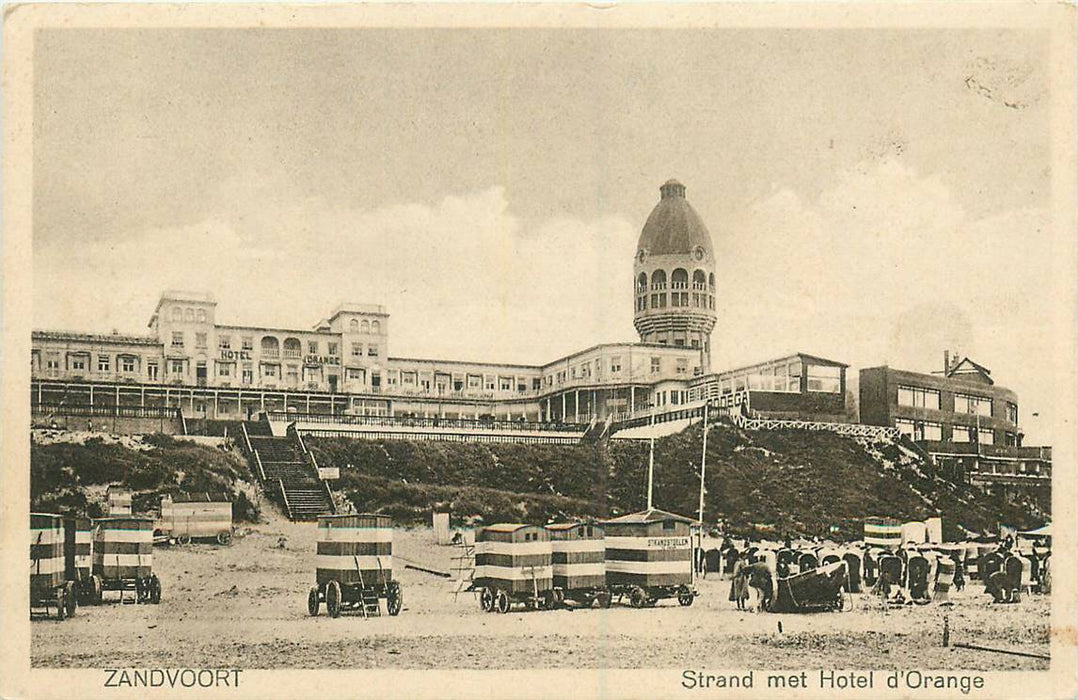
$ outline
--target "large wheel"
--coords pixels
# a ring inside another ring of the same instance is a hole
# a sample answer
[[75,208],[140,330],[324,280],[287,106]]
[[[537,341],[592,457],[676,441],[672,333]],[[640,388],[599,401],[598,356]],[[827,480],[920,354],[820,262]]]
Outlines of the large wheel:
[[157,575],[151,575],[148,586],[148,596],[150,604],[160,604],[162,593],[162,587]]
[[327,586],[326,595],[326,605],[328,614],[334,618],[339,617],[341,609],[341,590],[338,581],[330,581]]
[[610,607],[612,599],[611,593],[603,591],[597,595],[596,600],[598,603],[599,607],[605,609]]
[[317,587],[312,587],[309,592],[307,604],[309,614],[312,616],[317,616],[318,614],[320,602],[319,597],[319,591]]
[[146,580],[142,578],[136,578],[135,581],[136,603],[142,603],[146,601],[148,596],[148,592],[146,582]]
[[97,605],[101,604],[103,597],[103,582],[100,576],[95,574],[91,576],[90,584],[91,586],[91,600],[92,604]]
[[638,586],[635,586],[630,593],[630,603],[633,608],[642,608],[648,605],[649,598],[647,592],[642,588]]
[[508,596],[505,591],[498,591],[495,601],[495,606],[498,612],[504,614],[509,612],[510,606],[510,601]]
[[395,616],[399,614],[402,608],[403,598],[402,590],[399,583],[394,582],[389,585],[386,599],[387,611],[391,616]]
[[677,597],[678,603],[682,606],[687,607],[692,605],[695,597],[691,590],[686,587],[681,587],[678,591]]
[[232,531],[223,531],[218,533],[216,537],[218,544],[223,545],[229,545],[232,540]]
[[65,612],[67,617],[73,617],[77,608],[77,598],[75,585],[73,581],[68,581],[64,587],[65,605]]
[[482,588],[480,594],[480,603],[481,609],[485,612],[491,612],[494,607],[494,592],[489,588]]
[[66,596],[64,587],[56,588],[55,597],[56,615],[58,620],[64,620],[66,616]]
[[177,536],[176,540],[178,544],[183,545],[188,545],[191,543],[191,539],[190,535],[185,533]]

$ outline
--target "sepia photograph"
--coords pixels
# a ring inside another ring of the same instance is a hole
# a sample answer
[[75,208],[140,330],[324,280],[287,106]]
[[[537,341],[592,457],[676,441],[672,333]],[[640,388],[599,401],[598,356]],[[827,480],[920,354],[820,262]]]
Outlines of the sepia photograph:
[[[262,672],[319,671],[288,691],[266,682],[261,697],[303,696],[341,670],[370,672],[379,684],[342,694],[410,695],[383,672],[581,672],[580,697],[642,697],[643,686],[604,685],[608,671],[664,669],[646,695],[1004,697],[1024,686],[1030,697],[1064,697],[1074,690],[1073,669],[1051,682],[1073,655],[1071,503],[1054,518],[1073,463],[1074,388],[1073,71],[1073,12],[1016,12],[983,23],[964,11],[953,22],[779,21],[760,4],[734,11],[657,7],[513,6],[292,8],[171,8],[121,7],[6,8],[6,113],[5,340],[4,431],[4,557],[30,557],[29,581],[6,573],[4,615],[26,631],[27,681],[9,697],[55,696],[31,680],[79,670],[85,696],[193,691],[208,696],[247,696]],[[523,688],[504,674],[477,697],[565,696],[553,686]],[[453,677],[424,676],[425,695],[461,696]]]

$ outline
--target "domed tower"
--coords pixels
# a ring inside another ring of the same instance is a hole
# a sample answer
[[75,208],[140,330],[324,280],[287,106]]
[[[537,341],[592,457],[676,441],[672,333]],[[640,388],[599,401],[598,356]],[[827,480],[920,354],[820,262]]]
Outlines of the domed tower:
[[646,221],[639,239],[634,265],[635,307],[634,324],[642,342],[699,348],[701,369],[705,373],[710,372],[710,335],[716,323],[714,252],[710,234],[700,217],[685,198],[686,187],[674,179],[660,186],[661,198]]

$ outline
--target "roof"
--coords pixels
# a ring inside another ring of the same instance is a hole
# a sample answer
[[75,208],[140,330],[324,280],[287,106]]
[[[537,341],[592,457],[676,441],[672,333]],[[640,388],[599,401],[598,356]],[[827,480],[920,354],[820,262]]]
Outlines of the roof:
[[646,250],[648,255],[689,254],[698,246],[705,250],[709,258],[713,258],[713,246],[710,233],[701,218],[685,198],[685,186],[675,180],[670,180],[660,188],[661,198],[650,214],[642,230],[637,246],[638,250]]
[[590,525],[595,525],[595,523],[587,522],[565,522],[561,523],[554,523],[544,526],[549,530],[555,530],[557,531],[570,530],[576,527]]
[[636,523],[649,523],[670,520],[692,524],[696,522],[696,520],[656,508],[651,508],[644,511],[624,515],[619,517],[604,521],[604,523],[623,523],[627,524]]
[[953,377],[957,375],[977,375],[989,384],[994,384],[994,382],[990,377],[990,370],[966,357],[960,361],[955,363],[950,369],[946,371],[945,376],[949,377]]
[[514,532],[522,528],[529,527],[533,527],[533,525],[517,523],[500,523],[482,527],[484,530],[496,532]]

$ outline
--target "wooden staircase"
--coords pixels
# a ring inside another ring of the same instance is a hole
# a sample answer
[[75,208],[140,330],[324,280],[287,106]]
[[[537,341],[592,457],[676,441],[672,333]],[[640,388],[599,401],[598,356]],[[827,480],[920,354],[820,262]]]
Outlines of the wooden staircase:
[[244,434],[243,444],[253,471],[257,474],[268,492],[279,497],[288,517],[293,520],[314,520],[321,515],[333,514],[335,509],[327,484],[319,478],[317,470],[313,466],[294,433],[283,437],[273,436],[267,424],[247,422],[243,424]]

